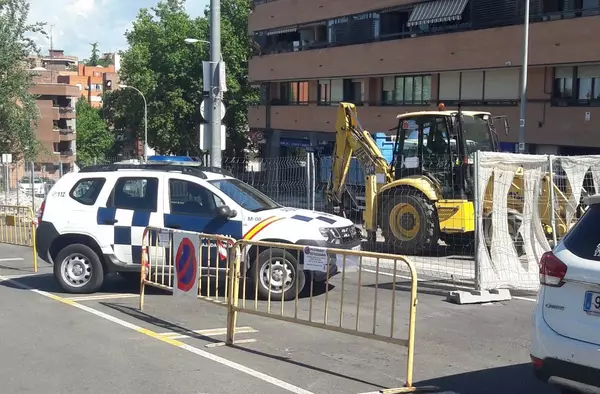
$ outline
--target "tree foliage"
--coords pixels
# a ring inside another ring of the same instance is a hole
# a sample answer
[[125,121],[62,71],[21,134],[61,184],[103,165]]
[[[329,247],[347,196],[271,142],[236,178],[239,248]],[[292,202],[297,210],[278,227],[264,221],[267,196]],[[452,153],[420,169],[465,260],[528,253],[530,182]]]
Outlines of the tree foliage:
[[[209,60],[209,46],[203,43],[192,45],[184,43],[185,37],[209,40],[209,24],[208,11],[203,17],[192,18],[184,11],[184,1],[178,0],[160,1],[155,8],[140,10],[131,30],[126,33],[129,47],[122,55],[120,74],[123,82],[135,87],[143,92],[148,102],[148,123],[149,145],[162,153],[199,155],[198,133],[201,120],[199,108],[203,99],[202,84],[202,60]],[[239,155],[246,146],[247,118],[248,106],[258,101],[258,91],[250,86],[247,76],[250,48],[247,30],[247,21],[250,8],[250,0],[222,0],[222,28],[221,37],[223,57],[227,67],[227,91],[224,96],[224,103],[228,109],[223,123],[227,126],[229,155]],[[131,89],[124,89],[104,95],[105,113],[114,124],[116,129],[133,131],[140,138],[143,133],[143,102],[139,94]]]
[[111,65],[111,61],[105,58],[101,58],[100,55],[100,51],[98,48],[98,42],[95,42],[90,44],[92,48],[91,47],[91,51],[90,58],[83,61],[86,66],[98,66],[107,67]]
[[32,39],[26,36],[30,33],[41,33],[45,35],[42,23],[28,24],[29,5],[26,0],[0,0],[0,152],[5,153],[10,153],[18,160],[24,158],[31,161],[37,155],[38,145],[36,138],[36,129],[38,114],[35,98],[29,91],[33,84],[32,76],[27,69],[26,56],[40,52]]
[[101,110],[93,107],[89,104],[86,98],[82,95],[76,104],[77,138],[77,153],[78,161],[85,165],[89,165],[93,163],[95,159],[103,161],[113,145],[114,141],[114,136],[110,131],[106,122],[101,115]]
[[98,42],[95,42],[90,44],[92,46],[90,58],[88,60],[87,59],[85,64],[88,66],[96,66],[98,65],[100,60],[99,55]]

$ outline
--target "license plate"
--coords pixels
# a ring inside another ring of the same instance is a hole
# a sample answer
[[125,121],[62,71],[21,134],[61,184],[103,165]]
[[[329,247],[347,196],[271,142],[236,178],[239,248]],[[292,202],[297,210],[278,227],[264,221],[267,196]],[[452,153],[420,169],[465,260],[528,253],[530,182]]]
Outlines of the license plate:
[[352,247],[353,252],[354,251],[361,251],[361,245],[356,245],[358,246]]
[[585,295],[584,306],[584,311],[597,314],[600,314],[600,293],[588,291]]

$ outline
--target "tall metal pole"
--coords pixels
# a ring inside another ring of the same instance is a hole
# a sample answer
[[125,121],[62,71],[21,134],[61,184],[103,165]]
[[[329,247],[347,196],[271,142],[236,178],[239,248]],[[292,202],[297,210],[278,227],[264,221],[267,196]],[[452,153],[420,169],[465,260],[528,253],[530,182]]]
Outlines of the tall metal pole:
[[144,146],[143,150],[144,156],[144,163],[147,163],[147,159],[148,159],[147,155],[148,143],[147,145],[148,139],[148,128],[147,107],[147,103],[145,98],[143,94],[139,93],[143,96],[144,104]]
[[525,153],[525,139],[527,92],[528,57],[529,26],[530,0],[525,0],[524,23],[523,55],[523,60],[521,84],[520,118],[519,139],[519,153]]
[[222,94],[221,89],[220,73],[221,45],[220,18],[221,20],[220,0],[210,0],[210,62],[211,88],[209,92],[208,102],[210,105],[210,111],[208,111],[208,121],[210,125],[211,144],[210,157],[210,165],[213,167],[221,167],[221,97]]

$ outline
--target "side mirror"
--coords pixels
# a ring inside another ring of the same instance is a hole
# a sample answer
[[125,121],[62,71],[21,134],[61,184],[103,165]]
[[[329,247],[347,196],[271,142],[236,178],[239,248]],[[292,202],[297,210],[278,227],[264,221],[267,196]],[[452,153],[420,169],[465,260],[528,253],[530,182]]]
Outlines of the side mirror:
[[231,208],[225,205],[217,208],[217,215],[220,217],[228,219],[234,217],[238,214],[235,210],[231,210]]

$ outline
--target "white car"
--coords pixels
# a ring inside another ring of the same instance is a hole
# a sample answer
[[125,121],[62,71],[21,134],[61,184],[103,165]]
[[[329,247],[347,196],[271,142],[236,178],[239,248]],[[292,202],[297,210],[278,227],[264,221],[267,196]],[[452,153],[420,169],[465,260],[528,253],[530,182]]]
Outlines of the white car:
[[552,252],[548,252],[543,255],[540,262],[540,288],[533,317],[531,345],[530,353],[536,376],[541,379],[559,387],[562,393],[600,393],[600,235],[600,195],[594,195],[584,200],[588,207],[587,211],[561,241]]
[[19,182],[19,191],[24,194],[31,195],[33,189],[35,195],[37,196],[41,195],[45,195],[46,191],[46,187],[45,183],[42,179],[38,177],[34,177],[33,182],[32,182],[30,177],[24,175]]
[[[105,274],[112,272],[139,274],[143,230],[149,226],[225,235],[238,239],[259,240],[295,244],[360,250],[361,233],[350,220],[329,214],[300,209],[283,207],[262,193],[223,170],[202,168],[196,163],[158,163],[154,164],[117,164],[85,168],[76,173],[68,173],[55,184],[43,203],[37,217],[36,244],[38,255],[44,260],[54,265],[54,277],[67,292],[88,293],[97,291],[102,285]],[[317,281],[326,280],[326,274],[302,270],[302,259],[282,249],[261,250],[250,248],[249,253],[259,253],[242,257],[253,276],[258,275],[260,295],[266,295],[270,286],[273,300],[295,297],[296,282],[301,292],[310,274]],[[337,265],[332,261],[329,266],[329,276],[337,274]]]

